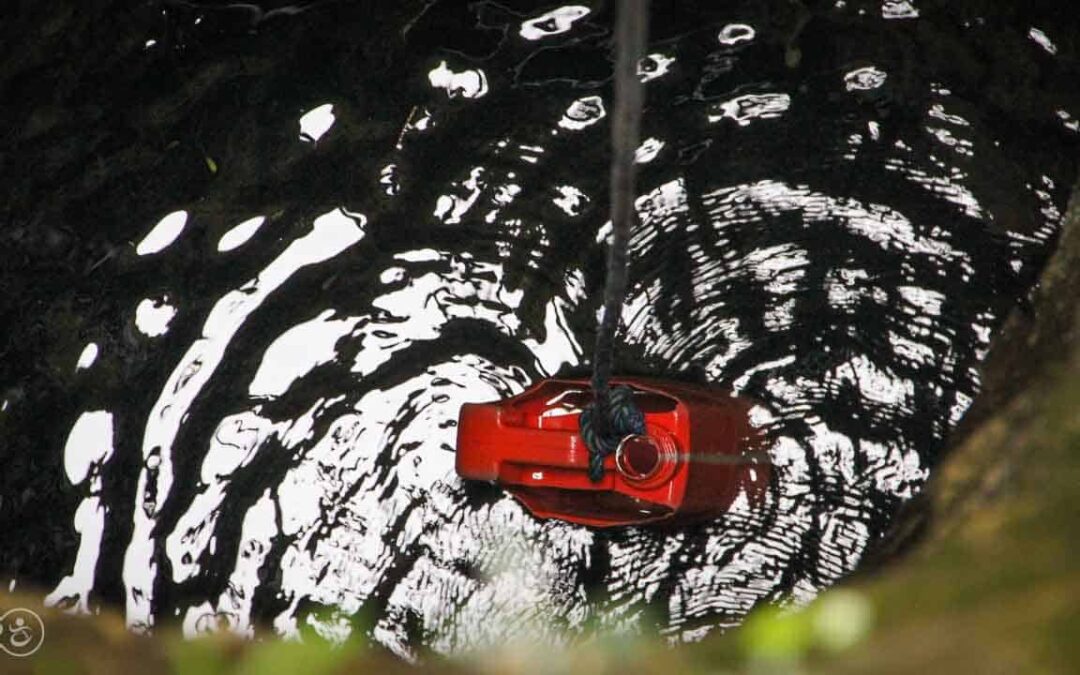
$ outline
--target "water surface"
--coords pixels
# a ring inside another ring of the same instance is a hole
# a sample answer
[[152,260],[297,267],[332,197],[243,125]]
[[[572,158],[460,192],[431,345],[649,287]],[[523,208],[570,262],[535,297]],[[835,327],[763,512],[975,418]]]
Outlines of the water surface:
[[[394,11],[393,30],[362,39],[371,10],[332,2],[261,18],[178,6],[164,10],[165,33],[147,33],[142,51],[150,76],[172,64],[225,64],[216,84],[187,104],[201,121],[200,157],[209,181],[196,197],[159,203],[155,217],[121,223],[128,236],[74,288],[85,309],[60,418],[8,392],[2,407],[23,407],[5,434],[60,424],[63,436],[39,448],[58,457],[54,516],[72,543],[62,574],[42,577],[8,560],[16,578],[50,584],[49,602],[86,611],[108,602],[122,604],[129,624],[142,630],[177,620],[190,635],[224,625],[242,634],[316,632],[334,639],[359,629],[404,656],[426,648],[448,653],[529,633],[557,643],[600,629],[656,632],[681,642],[731,627],[762,602],[803,603],[856,569],[900,505],[923,489],[946,438],[979,390],[978,368],[995,326],[1027,294],[1056,235],[1077,149],[1076,111],[1049,94],[1024,108],[1003,106],[993,85],[938,49],[945,43],[970,56],[988,36],[1009,42],[1020,67],[1060,78],[1055,28],[891,1],[838,3],[808,10],[787,1],[656,8],[641,77],[647,83],[631,276],[619,354],[620,371],[720,384],[760,401],[754,418],[768,433],[775,478],[763,507],[741,498],[716,521],[681,528],[596,530],[534,518],[497,488],[461,484],[453,470],[456,417],[461,403],[509,397],[543,377],[587,372],[603,278],[611,72],[608,4],[424,3]],[[7,534],[15,551],[31,550],[40,530]]]

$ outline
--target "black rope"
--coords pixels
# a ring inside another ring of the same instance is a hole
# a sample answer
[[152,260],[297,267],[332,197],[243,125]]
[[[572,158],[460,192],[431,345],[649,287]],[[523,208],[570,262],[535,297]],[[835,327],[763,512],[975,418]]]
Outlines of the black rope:
[[[596,483],[603,477],[604,471],[603,463],[605,457],[614,452],[625,436],[645,433],[645,421],[643,413],[637,408],[632,399],[633,393],[629,387],[617,386],[607,391],[607,415],[593,419],[596,408],[595,401],[581,413],[579,422],[580,432],[589,450],[589,466],[588,473],[591,480]],[[599,430],[601,419],[605,430]]]
[[645,433],[644,417],[634,404],[631,390],[626,387],[609,388],[613,364],[614,339],[627,287],[628,244],[634,218],[635,176],[634,154],[638,146],[643,93],[637,69],[646,47],[647,18],[647,0],[620,0],[616,27],[615,104],[611,125],[613,158],[611,167],[610,198],[612,238],[608,256],[603,310],[598,328],[594,352],[592,387],[595,401],[581,413],[579,426],[590,455],[589,476],[594,483],[603,477],[603,459],[614,450],[626,435]]

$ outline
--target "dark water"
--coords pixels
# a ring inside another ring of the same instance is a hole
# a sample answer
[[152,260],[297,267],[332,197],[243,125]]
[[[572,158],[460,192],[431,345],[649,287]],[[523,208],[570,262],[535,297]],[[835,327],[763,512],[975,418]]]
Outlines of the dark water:
[[[198,133],[199,178],[185,199],[158,199],[153,219],[123,221],[111,254],[76,261],[84,279],[71,292],[82,319],[69,390],[54,397],[62,416],[32,406],[35,382],[6,383],[4,434],[50,438],[38,450],[57,457],[50,516],[70,543],[61,574],[41,578],[20,555],[43,535],[40,529],[6,529],[11,577],[51,584],[50,602],[83,610],[118,602],[136,628],[176,619],[192,634],[224,622],[238,632],[315,630],[338,638],[362,615],[373,638],[404,655],[426,646],[446,653],[530,632],[557,643],[592,630],[657,631],[679,642],[735,625],[758,603],[802,603],[854,570],[901,504],[921,490],[950,431],[979,389],[977,368],[996,324],[1028,293],[1055,236],[1075,166],[1078,109],[1069,107],[1055,25],[1011,12],[1000,18],[914,1],[811,3],[654,3],[638,201],[620,371],[719,383],[760,400],[754,417],[769,432],[776,477],[762,509],[741,498],[724,518],[687,528],[599,531],[535,519],[497,489],[461,485],[452,468],[459,405],[507,396],[548,375],[586,372],[599,302],[605,237],[610,6],[422,3],[393,10],[374,33],[371,8],[330,2],[272,16],[170,5],[140,51],[150,77],[174,68],[220,80],[188,101],[180,131]],[[69,291],[41,284],[43,303]],[[992,64],[988,43],[1011,60]]]

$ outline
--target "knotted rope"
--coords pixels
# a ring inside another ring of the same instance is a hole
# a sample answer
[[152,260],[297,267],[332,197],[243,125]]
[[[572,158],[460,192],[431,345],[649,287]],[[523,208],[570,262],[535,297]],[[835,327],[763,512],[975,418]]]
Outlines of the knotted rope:
[[631,390],[626,387],[608,388],[612,370],[614,339],[627,285],[628,246],[632,224],[636,214],[634,206],[635,152],[638,146],[643,92],[637,69],[646,47],[647,0],[621,0],[618,4],[616,36],[615,105],[611,126],[613,152],[610,187],[612,239],[608,254],[603,311],[599,324],[595,343],[592,385],[595,400],[581,413],[579,425],[582,437],[590,451],[589,476],[596,483],[603,477],[603,461],[618,445],[626,435],[645,433],[644,416],[634,403]]

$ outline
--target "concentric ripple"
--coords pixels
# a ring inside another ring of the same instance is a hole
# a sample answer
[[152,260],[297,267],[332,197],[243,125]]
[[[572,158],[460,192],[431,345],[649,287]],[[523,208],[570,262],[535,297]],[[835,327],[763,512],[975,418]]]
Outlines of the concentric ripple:
[[[587,372],[603,275],[610,82],[573,75],[585,65],[606,70],[604,15],[582,4],[520,15],[477,2],[477,29],[505,28],[499,47],[482,60],[430,43],[410,61],[409,84],[421,83],[367,175],[357,177],[357,198],[298,224],[254,213],[215,231],[213,253],[256,272],[187,307],[180,292],[193,283],[165,266],[130,303],[170,289],[176,317],[143,338],[168,375],[123,383],[154,401],[145,416],[87,401],[63,451],[68,480],[84,499],[72,517],[80,550],[48,601],[88,612],[102,583],[122,583],[128,624],[144,630],[176,619],[188,635],[225,627],[244,635],[313,629],[332,640],[360,630],[407,658],[423,647],[451,653],[527,635],[556,645],[596,630],[657,631],[677,641],[733,626],[761,602],[802,603],[853,571],[900,505],[922,489],[945,438],[972,400],[991,331],[1027,290],[1057,230],[1064,178],[996,142],[1003,123],[939,83],[899,73],[876,43],[920,18],[912,2],[883,2],[872,12],[837,16],[873,28],[874,40],[819,34],[814,40],[849,40],[850,65],[811,73],[785,66],[780,30],[751,12],[692,18],[654,30],[647,89],[631,276],[619,356],[622,370],[721,384],[756,400],[755,421],[767,431],[776,475],[763,505],[742,498],[714,522],[681,528],[599,531],[535,518],[497,488],[463,484],[454,474],[455,426],[461,404],[511,396],[544,376]],[[333,114],[321,120],[283,120],[281,133],[314,157],[364,121],[329,84]],[[177,241],[207,225],[190,215],[185,226],[151,229],[139,252],[167,262]],[[134,492],[102,487],[123,445],[139,460]],[[1031,208],[1003,222],[991,193],[1013,190],[1030,198]],[[98,562],[103,537],[123,538],[122,569]],[[92,377],[108,354],[80,359],[80,377]],[[180,208],[162,204],[163,223]]]

